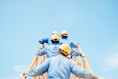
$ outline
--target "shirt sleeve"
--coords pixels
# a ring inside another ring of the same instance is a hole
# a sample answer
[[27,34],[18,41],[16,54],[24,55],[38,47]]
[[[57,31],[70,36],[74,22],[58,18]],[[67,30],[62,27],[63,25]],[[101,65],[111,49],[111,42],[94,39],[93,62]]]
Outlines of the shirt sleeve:
[[71,56],[81,56],[82,58],[82,54],[80,52],[76,52],[72,47],[71,54]]
[[68,43],[70,44],[71,48],[77,48],[78,46],[72,42]]
[[44,48],[37,51],[38,56],[41,56],[47,54],[47,48]]
[[71,61],[71,68],[72,70],[70,71],[78,77],[86,79],[94,79],[94,76],[89,72],[80,67],[73,61],[72,63]]
[[40,40],[39,41],[40,44],[48,43],[49,39],[48,38],[44,38]]
[[37,67],[32,69],[32,70],[29,71],[28,75],[31,76],[38,76],[42,75],[46,72],[48,71],[49,66],[50,58],[48,59],[43,63]]

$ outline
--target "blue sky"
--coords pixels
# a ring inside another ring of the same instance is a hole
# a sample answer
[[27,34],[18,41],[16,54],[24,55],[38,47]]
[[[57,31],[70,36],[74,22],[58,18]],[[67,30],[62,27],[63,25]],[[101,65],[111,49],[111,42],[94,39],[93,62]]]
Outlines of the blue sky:
[[0,79],[21,79],[20,73],[23,71],[28,67],[32,60],[34,56],[34,52],[38,49],[40,45],[38,42],[39,38],[50,37],[52,31],[56,30],[60,32],[65,29],[69,32],[69,38],[76,43],[80,43],[81,47],[86,55],[87,59],[93,70],[95,74],[99,76],[99,79],[113,79],[118,78],[118,72],[117,74],[118,66],[118,13],[118,4],[117,6],[118,1],[116,0],[31,0],[0,0],[0,38],[1,36],[0,43],[0,60],[1,64],[0,69],[2,71],[0,74]]

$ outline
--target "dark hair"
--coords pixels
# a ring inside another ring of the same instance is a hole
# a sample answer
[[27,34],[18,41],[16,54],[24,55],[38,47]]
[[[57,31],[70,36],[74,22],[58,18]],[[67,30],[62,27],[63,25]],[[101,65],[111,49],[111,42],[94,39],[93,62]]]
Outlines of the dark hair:
[[59,43],[59,41],[57,41],[51,40],[52,43]]
[[61,37],[64,39],[65,37],[65,39],[69,37],[67,36],[62,35]]

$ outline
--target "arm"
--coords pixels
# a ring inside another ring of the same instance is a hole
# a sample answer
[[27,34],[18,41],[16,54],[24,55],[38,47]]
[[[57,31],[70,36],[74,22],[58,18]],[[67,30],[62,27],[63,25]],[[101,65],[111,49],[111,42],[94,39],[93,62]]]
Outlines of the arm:
[[77,48],[79,46],[77,45],[72,42],[68,43],[70,44],[71,48]]
[[94,76],[89,72],[88,72],[82,68],[78,66],[75,62],[72,61],[71,64],[71,68],[72,70],[70,71],[78,77],[88,79],[94,79]]
[[41,56],[47,54],[47,48],[44,48],[37,51],[38,56]]
[[50,59],[47,59],[44,63],[35,68],[34,68],[28,72],[28,75],[31,76],[37,76],[44,75],[42,74],[48,71]]
[[72,49],[71,54],[72,58],[74,56],[81,56],[82,58],[82,54],[79,52],[77,52]]
[[78,56],[82,57],[82,54],[79,52],[74,52],[73,56]]
[[40,40],[39,41],[40,44],[48,43],[49,39],[48,38],[44,38]]

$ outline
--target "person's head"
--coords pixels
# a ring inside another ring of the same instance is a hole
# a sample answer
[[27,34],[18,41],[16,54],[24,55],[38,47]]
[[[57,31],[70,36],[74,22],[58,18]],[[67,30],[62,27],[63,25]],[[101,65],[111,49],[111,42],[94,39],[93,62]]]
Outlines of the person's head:
[[68,38],[68,33],[69,35],[68,31],[64,30],[61,32],[61,37],[62,39],[67,38]]
[[67,57],[70,53],[71,52],[71,48],[69,44],[63,44],[59,46],[59,53],[62,54],[62,55]]
[[52,44],[57,43],[59,43],[60,39],[60,38],[57,34],[53,34],[53,36],[52,34],[50,39],[52,43]]
[[60,36],[59,32],[55,31],[53,31],[51,35],[54,35],[55,34],[59,36],[60,38]]

